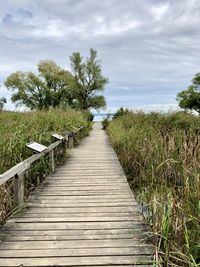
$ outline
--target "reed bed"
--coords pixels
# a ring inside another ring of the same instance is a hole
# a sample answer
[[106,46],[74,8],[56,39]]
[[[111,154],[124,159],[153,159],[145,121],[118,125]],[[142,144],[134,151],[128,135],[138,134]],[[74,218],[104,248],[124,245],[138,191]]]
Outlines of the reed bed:
[[200,118],[183,113],[165,114],[153,113],[149,114],[128,112],[127,114],[112,121],[107,128],[108,134],[126,173],[131,186],[134,191],[144,216],[153,234],[152,241],[155,246],[155,259],[158,263],[161,259],[163,263],[155,266],[200,266],[200,158]]
[[[0,165],[0,173],[4,172],[11,167],[15,165],[26,158],[30,155],[30,151],[25,148],[26,144],[32,141],[35,141],[48,146],[51,142],[51,133],[57,132],[63,134],[64,132],[74,130],[73,127],[88,126],[89,125],[84,115],[80,112],[75,111],[71,109],[64,111],[60,110],[56,110],[44,112],[29,112],[25,113],[15,112],[0,112],[0,157],[1,158]],[[88,128],[85,129],[88,131]]]
[[[83,136],[87,135],[90,129],[90,123],[88,122],[87,115],[71,109],[66,109],[65,111],[59,110],[53,110],[45,112],[28,112],[24,113],[18,112],[0,112],[0,173],[2,173],[9,169],[13,166],[32,155],[32,151],[26,148],[26,144],[35,141],[47,146],[52,142],[51,138],[51,134],[57,132],[55,133],[63,134],[66,132],[74,131],[74,127],[86,126],[82,132],[81,136],[79,135],[76,139],[77,143]],[[49,173],[48,156],[46,156],[37,161],[32,165],[30,170],[27,174],[25,181],[25,196],[27,197],[29,194],[45,177]],[[13,204],[13,179],[12,179],[0,187],[0,224],[4,223],[8,216],[15,212],[15,208]],[[56,161],[57,165],[63,161],[63,156],[59,158],[59,151],[58,151]]]

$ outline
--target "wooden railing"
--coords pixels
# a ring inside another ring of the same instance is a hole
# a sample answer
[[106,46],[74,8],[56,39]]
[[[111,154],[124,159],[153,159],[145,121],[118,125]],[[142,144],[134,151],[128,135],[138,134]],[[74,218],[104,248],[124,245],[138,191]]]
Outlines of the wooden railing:
[[[7,171],[0,175],[0,186],[4,185],[6,183],[11,179],[15,179],[13,181],[13,197],[14,207],[22,207],[25,199],[24,192],[25,191],[24,184],[27,171],[30,169],[32,164],[38,160],[45,156],[48,156],[49,170],[54,173],[55,167],[55,158],[56,154],[55,152],[59,145],[60,146],[62,147],[62,152],[63,156],[65,156],[68,149],[69,149],[73,148],[76,137],[84,128],[85,127],[81,127],[79,128],[72,128],[75,129],[71,132],[67,132],[64,136],[61,136],[56,134],[52,135],[52,140],[54,141],[50,146],[46,147],[43,151],[33,155],[13,167]],[[35,143],[39,145],[41,144]],[[57,139],[57,141],[54,140]]]

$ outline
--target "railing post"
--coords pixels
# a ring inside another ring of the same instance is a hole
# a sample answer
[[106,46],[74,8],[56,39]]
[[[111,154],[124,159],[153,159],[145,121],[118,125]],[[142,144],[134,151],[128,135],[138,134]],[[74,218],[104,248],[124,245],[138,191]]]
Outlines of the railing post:
[[74,139],[73,135],[74,137],[73,133],[70,133],[68,136],[68,145],[69,149],[72,149],[74,145]]
[[67,154],[67,148],[68,136],[66,136],[62,143],[63,155],[65,158]]
[[53,173],[55,170],[55,164],[54,153],[54,149],[52,149],[49,153],[49,167],[51,172]]
[[25,171],[19,174],[16,174],[14,177],[14,183],[13,188],[14,194],[13,198],[14,196],[14,206],[17,207],[19,206],[20,207],[23,205],[24,201],[24,179],[26,171],[25,173]]

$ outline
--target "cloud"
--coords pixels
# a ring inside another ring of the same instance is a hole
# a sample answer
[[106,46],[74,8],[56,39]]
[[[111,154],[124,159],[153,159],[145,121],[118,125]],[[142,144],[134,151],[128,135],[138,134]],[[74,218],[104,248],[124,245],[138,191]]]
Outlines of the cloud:
[[23,18],[32,18],[33,17],[33,13],[31,11],[23,9],[24,8],[20,8],[17,12],[19,16],[21,16]]
[[161,20],[163,18],[167,11],[169,7],[169,5],[167,2],[166,4],[156,5],[152,6],[151,10],[153,15],[156,21],[157,20]]
[[26,10],[19,8],[21,9],[17,10],[11,14],[12,13],[7,13],[3,16],[2,20],[3,24],[14,23],[18,23],[22,22],[23,23],[27,21],[27,19],[29,19],[33,17],[33,13],[27,10]]
[[3,18],[3,20],[2,18],[3,23],[7,23],[12,22],[13,18],[14,17],[10,14],[6,14]]
[[[103,72],[109,79],[110,83],[106,89],[105,94],[109,107],[137,105],[174,105],[177,92],[187,87],[195,73],[200,72],[198,56],[200,52],[200,36],[199,27],[200,19],[199,15],[200,1],[184,0],[180,1],[176,0],[128,0],[124,1],[116,0],[103,0],[99,1],[85,0],[80,1],[68,0],[20,0],[16,1],[8,0],[0,0],[0,35],[1,41],[0,52],[1,56],[0,67],[0,73],[1,81],[5,80],[6,76],[17,70],[30,71],[36,71],[38,61],[42,59],[53,59],[63,67],[70,68],[69,56],[75,51],[79,51],[86,56],[91,47],[97,49],[99,57],[102,61]],[[0,89],[0,95],[10,95],[7,91]]]

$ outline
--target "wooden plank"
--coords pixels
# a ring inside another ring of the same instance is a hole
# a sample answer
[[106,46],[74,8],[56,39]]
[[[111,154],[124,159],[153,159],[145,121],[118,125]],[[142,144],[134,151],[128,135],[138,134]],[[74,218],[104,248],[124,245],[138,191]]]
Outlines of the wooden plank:
[[63,240],[55,241],[34,241],[28,242],[24,241],[16,242],[9,242],[5,241],[4,240],[3,245],[4,246],[0,245],[0,250],[11,249],[15,250],[20,249],[42,249],[49,248],[47,249],[74,248],[89,248],[110,247],[119,247],[117,248],[126,247],[131,247],[133,246],[144,247],[144,243],[143,245],[142,242],[138,242],[138,240],[130,239],[118,239],[117,241],[115,240],[77,240],[61,241]]
[[[106,163],[102,164],[91,164],[93,165],[85,164],[78,165],[72,164],[68,164],[67,162],[66,166],[69,170],[78,171],[84,171],[89,169],[92,170],[105,170],[105,168],[108,170],[113,170],[122,172],[121,166],[115,163],[111,164]],[[59,172],[65,172],[66,170],[66,168],[59,168]]]
[[132,196],[132,192],[128,190],[92,190],[84,190],[83,188],[82,192],[80,189],[79,191],[75,190],[68,190],[64,188],[62,191],[56,190],[52,191],[54,190],[52,188],[48,189],[49,188],[45,189],[45,188],[40,190],[36,189],[34,193],[36,195],[57,195],[81,196],[101,195],[103,196],[101,197],[108,195],[106,196],[110,195],[114,196],[121,195]]
[[83,187],[78,186],[68,187],[70,186],[64,187],[66,186],[61,187],[63,186],[58,187],[58,186],[53,187],[48,187],[48,188],[44,186],[37,189],[36,188],[36,192],[53,192],[51,191],[58,192],[75,192],[80,191],[99,192],[112,192],[113,194],[113,190],[115,192],[125,192],[123,191],[129,192],[131,193],[130,189],[125,185],[126,186],[94,186],[90,185],[92,186],[81,186]]
[[60,194],[62,196],[67,195],[71,196],[76,195],[84,196],[91,195],[102,195],[102,197],[108,195],[116,196],[119,195],[126,193],[127,196],[132,196],[131,191],[123,190],[105,190],[107,189],[103,190],[69,190],[65,189],[61,190],[45,189],[41,189],[43,190],[38,190],[36,191],[36,195],[42,194],[40,195],[58,195]]
[[134,216],[128,215],[130,216],[116,217],[107,216],[101,217],[84,217],[86,216],[78,217],[71,217],[65,216],[58,217],[58,216],[54,218],[50,217],[46,218],[42,217],[30,217],[32,218],[26,217],[16,218],[16,217],[9,219],[8,222],[22,223],[31,222],[29,223],[52,222],[56,222],[54,223],[61,222],[99,222],[103,221],[101,222],[117,221],[115,222],[124,221],[122,222],[131,221],[137,221],[137,222],[143,218],[140,216]]
[[[35,196],[31,196],[29,201],[26,204],[38,201],[38,203],[52,202],[53,201],[55,203],[59,201],[63,203],[68,203],[72,202],[73,205],[81,203],[89,203],[93,202],[100,203],[106,203],[109,205],[113,203],[127,203],[129,202],[130,204],[137,205],[137,203],[134,198],[130,197],[131,198],[122,198],[121,195],[103,195],[105,196],[105,200],[101,195],[102,194],[92,195],[80,195],[78,199],[74,202],[74,197],[77,197],[74,195],[68,195],[64,193],[60,193],[62,194],[57,198],[55,193],[49,194],[45,194],[43,193],[42,195],[38,194]],[[108,197],[112,196],[111,197],[111,198]],[[87,198],[90,197],[92,198]]]
[[115,207],[72,207],[74,208],[66,207],[60,207],[60,205],[56,207],[54,207],[51,205],[39,205],[35,204],[35,205],[27,203],[28,211],[25,212],[33,212],[42,213],[40,212],[52,213],[56,214],[57,213],[61,213],[66,212],[70,214],[71,213],[100,213],[102,212],[107,213],[114,212],[118,213],[125,212],[131,212],[135,211],[136,207],[134,206]]
[[121,182],[127,182],[127,179],[124,177],[117,176],[97,175],[88,174],[76,175],[72,175],[58,174],[54,176],[52,176],[50,177],[45,180],[47,182],[62,181],[67,182],[75,181],[84,182],[92,182],[90,181],[99,182],[97,181],[101,182],[105,181],[110,183]]
[[6,223],[5,228],[9,230],[40,230],[49,230],[47,229],[57,230],[66,229],[64,230],[71,229],[89,230],[96,229],[130,229],[135,227],[136,228],[143,228],[144,226],[140,221],[137,221],[133,222],[78,222],[50,223],[14,223]]
[[38,200],[38,203],[55,203],[59,202],[66,203],[72,203],[74,207],[75,206],[77,202],[79,207],[80,205],[78,204],[87,203],[101,203],[108,204],[108,206],[109,206],[115,203],[129,203],[133,205],[137,205],[133,198],[132,200],[127,198],[116,198],[118,197],[112,198],[103,199],[101,198],[97,198],[96,196],[93,198],[87,199],[89,198],[83,199],[85,198],[79,198],[76,203],[73,201],[74,199],[67,198],[66,200],[65,196],[61,196],[57,198],[54,196],[45,196],[41,197],[37,196],[39,197],[31,197],[29,203],[36,203]]
[[121,218],[131,216],[135,216],[136,218],[140,217],[141,219],[141,214],[138,212],[128,212],[116,213],[112,212],[104,213],[82,213],[71,213],[71,214],[67,212],[57,213],[47,213],[45,212],[41,213],[37,213],[33,211],[29,212],[25,212],[14,215],[13,218],[32,218],[30,217],[37,218],[56,218],[67,217],[71,218],[72,217],[78,218],[81,217],[117,217]]
[[126,203],[78,203],[70,202],[72,203],[65,202],[61,205],[59,201],[57,202],[49,202],[41,201],[41,203],[37,202],[32,202],[28,204],[36,207],[36,204],[38,208],[40,206],[43,207],[62,207],[121,207],[132,206],[134,205],[130,202]]
[[[64,171],[58,173],[61,175],[65,175],[65,176],[69,175],[76,176],[80,175],[81,176],[85,175],[100,176],[99,173],[100,171],[96,170],[91,170],[89,169],[84,171],[82,170],[78,171],[77,169],[75,174],[75,171],[71,170],[68,170]],[[106,175],[110,174],[108,175],[122,175],[122,173],[118,171],[120,170],[104,170],[106,169],[102,170],[101,171],[101,176],[106,174]]]
[[124,228],[116,229],[95,229],[91,230],[85,229],[87,230],[82,230],[74,229],[76,230],[68,229],[64,229],[56,230],[52,229],[48,230],[47,229],[43,230],[39,229],[39,230],[32,229],[34,230],[12,230],[5,228],[4,232],[0,232],[2,237],[9,236],[16,236],[20,235],[21,237],[24,236],[44,236],[58,236],[56,237],[63,236],[67,236],[70,238],[73,236],[78,236],[82,238],[84,238],[84,236],[95,236],[93,235],[99,236],[118,235],[122,234],[126,235],[147,233],[145,228],[141,229],[142,228],[136,228],[122,229]]
[[[44,196],[44,199],[43,197],[31,198],[29,202],[30,203],[49,204],[54,203],[52,204],[56,203],[56,204],[61,202],[64,203],[68,203],[68,206],[83,206],[83,203],[85,203],[89,205],[91,205],[95,203],[100,206],[113,206],[119,204],[120,207],[120,204],[126,204],[137,205],[135,201],[134,203],[134,198],[132,202],[131,199],[120,199],[115,198],[111,199],[100,199],[96,198],[92,199],[83,199],[85,198],[80,199],[76,202],[73,201],[73,199],[65,199],[65,197],[63,196],[57,198],[57,200],[55,196]],[[102,205],[99,204],[103,203],[102,204]]]
[[59,203],[61,202],[55,203],[38,203],[37,201],[35,202],[30,202],[25,205],[28,207],[34,207],[49,208],[47,207],[54,208],[62,208],[60,207],[67,208],[75,208],[94,207],[92,208],[103,207],[107,208],[110,207],[133,207],[137,206],[132,203],[127,203],[127,204],[122,202],[122,203],[86,203],[67,203]]
[[0,257],[3,258],[25,258],[31,255],[31,257],[64,257],[67,255],[68,257],[81,256],[104,256],[109,255],[107,256],[113,255],[117,256],[122,255],[151,255],[149,248],[143,247],[142,250],[137,248],[138,247],[130,247],[126,248],[122,247],[118,248],[109,248],[111,247],[105,248],[100,247],[98,248],[81,248],[71,249],[69,248],[56,250],[52,249],[45,249],[41,250],[37,249],[31,250],[32,249],[22,250],[5,250],[1,251],[1,253]]
[[66,170],[60,170],[59,173],[62,174],[74,173],[75,171],[78,174],[94,173],[94,174],[98,172],[101,172],[103,174],[104,172],[108,173],[113,172],[111,173],[116,173],[117,170],[120,174],[121,172],[121,168],[119,168],[116,166],[110,167],[110,168],[106,166],[102,166],[98,168],[96,167],[79,168],[74,168],[70,167],[68,171]]
[[92,178],[94,179],[88,178],[83,179],[85,178],[76,179],[78,178],[70,179],[69,177],[69,179],[61,177],[60,177],[53,179],[49,180],[48,179],[46,183],[42,183],[41,186],[50,186],[48,185],[54,186],[63,184],[64,187],[67,186],[85,185],[94,185],[99,186],[107,184],[108,186],[115,185],[119,185],[126,184],[127,182],[126,180],[116,179],[107,179],[109,178],[104,179]]
[[63,176],[64,177],[68,179],[70,179],[71,176],[71,179],[74,179],[74,177],[77,178],[75,177],[79,178],[80,176],[85,178],[89,177],[88,178],[96,177],[94,178],[103,178],[103,177],[111,179],[114,178],[122,179],[126,179],[126,177],[120,173],[116,173],[110,174],[104,173],[98,172],[100,173],[92,173],[84,174],[86,173],[78,174],[77,174],[74,172],[71,174],[68,173],[67,175],[64,173],[56,172],[53,174],[51,174],[50,178]]
[[89,185],[77,186],[79,185],[73,186],[61,186],[63,185],[57,186],[59,185],[48,186],[48,189],[45,187],[47,186],[40,186],[39,191],[42,190],[42,191],[44,190],[48,191],[46,190],[58,190],[61,192],[62,191],[83,191],[90,190],[88,191],[109,190],[122,190],[127,189],[129,191],[130,189],[127,184],[123,184],[117,185],[113,184],[115,185],[96,185]]
[[[1,236],[1,240],[4,241],[10,242],[25,241],[55,241],[63,240],[61,241],[74,240],[105,240],[110,239],[108,240],[116,239],[114,240],[123,239],[128,239],[141,241],[141,240],[145,239],[146,233],[135,233],[133,234],[129,234],[105,235],[85,235],[80,237],[80,235],[75,235],[75,234],[70,236],[68,235],[60,235],[56,236],[50,235],[45,236],[37,235],[33,235],[27,236],[23,235],[23,236],[19,235],[11,236],[13,235]],[[143,247],[146,248],[146,245]]]
[[129,197],[125,195],[114,195],[104,196],[103,200],[101,196],[64,196],[60,195],[56,196],[43,196],[32,194],[29,198],[30,200],[34,199],[41,200],[49,199],[53,200],[55,199],[62,200],[64,199],[70,201],[74,200],[79,201],[95,201],[95,200],[99,202],[112,201],[124,201],[128,200],[132,201],[132,204],[135,200],[136,199],[132,196],[133,197]]
[[133,266],[136,264],[138,265],[141,264],[147,264],[151,262],[151,258],[148,256],[142,255],[142,260],[140,255],[122,256],[115,256],[111,255],[113,256],[105,256],[83,257],[62,257],[56,258],[52,257],[40,258],[20,258],[22,259],[17,258],[7,259],[8,258],[0,259],[0,266],[9,267],[7,266],[15,267],[15,266],[19,267],[20,265],[25,267],[29,266],[33,267],[50,266],[82,266],[107,265],[111,264],[112,265],[129,264]]
[[68,177],[61,177],[62,176],[58,177],[52,178],[46,180],[47,182],[47,184],[52,183],[52,184],[56,183],[71,184],[69,183],[74,184],[78,183],[83,184],[103,184],[114,184],[123,183],[127,183],[127,180],[125,179],[117,178],[113,179],[108,177],[104,178],[92,177],[83,177],[79,178],[75,177],[72,178]]

